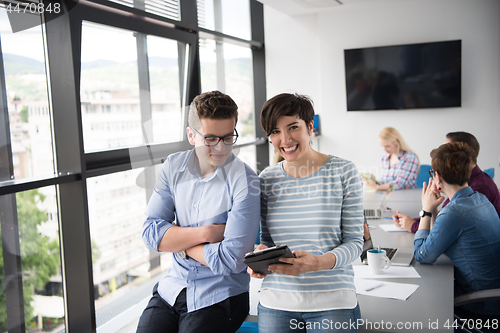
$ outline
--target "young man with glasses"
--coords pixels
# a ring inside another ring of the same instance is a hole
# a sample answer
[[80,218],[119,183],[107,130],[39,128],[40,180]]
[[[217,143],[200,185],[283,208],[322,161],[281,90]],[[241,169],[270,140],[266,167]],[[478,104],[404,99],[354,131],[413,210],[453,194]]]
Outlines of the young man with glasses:
[[247,316],[249,309],[249,276],[246,272],[246,266],[242,263],[245,253],[252,251],[257,236],[260,218],[260,187],[258,178],[251,168],[233,154],[232,148],[238,137],[236,126],[238,118],[237,104],[228,96],[216,90],[198,95],[190,105],[187,133],[189,142],[194,146],[193,150],[171,154],[164,163],[147,208],[142,237],[148,248],[156,251],[173,252],[173,262],[168,272],[153,289],[153,296],[141,317],[137,329],[138,333],[173,332],[235,332]]

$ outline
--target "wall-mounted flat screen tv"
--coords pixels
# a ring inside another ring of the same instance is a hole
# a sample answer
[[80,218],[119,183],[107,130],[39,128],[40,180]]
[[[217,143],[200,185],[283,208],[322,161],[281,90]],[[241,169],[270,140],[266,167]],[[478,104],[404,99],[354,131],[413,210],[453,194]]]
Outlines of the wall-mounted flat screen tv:
[[382,110],[392,110],[422,108],[461,107],[461,40],[448,41],[352,49],[344,50],[346,82],[347,111]]

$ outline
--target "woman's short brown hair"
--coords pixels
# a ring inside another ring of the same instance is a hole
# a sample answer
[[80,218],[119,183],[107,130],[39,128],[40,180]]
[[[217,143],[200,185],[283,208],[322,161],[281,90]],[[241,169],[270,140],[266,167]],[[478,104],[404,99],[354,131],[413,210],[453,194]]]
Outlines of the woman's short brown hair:
[[436,172],[443,178],[445,182],[451,185],[463,185],[469,181],[472,168],[473,158],[475,154],[474,150],[469,146],[462,142],[451,142],[440,146],[440,147],[431,151],[430,155],[432,159],[431,163],[432,169]]
[[309,125],[314,118],[314,111],[312,99],[304,95],[285,93],[277,95],[265,102],[262,109],[260,119],[262,128],[268,137],[276,126],[278,119],[282,116],[296,116],[305,121],[306,125]]

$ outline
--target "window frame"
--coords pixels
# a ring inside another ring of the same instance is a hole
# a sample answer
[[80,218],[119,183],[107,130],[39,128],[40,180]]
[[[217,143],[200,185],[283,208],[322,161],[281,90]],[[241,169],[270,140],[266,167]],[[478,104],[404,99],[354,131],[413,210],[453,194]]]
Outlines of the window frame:
[[[237,147],[256,145],[257,165],[260,171],[269,164],[269,149],[266,136],[258,123],[260,107],[266,100],[264,37],[263,5],[256,0],[250,0],[250,7],[252,40],[246,40],[198,27],[196,0],[182,0],[180,22],[105,0],[80,0],[76,6],[69,0],[62,3],[65,14],[61,15],[45,12],[42,17],[46,40],[46,61],[48,68],[49,106],[52,113],[52,131],[56,174],[52,176],[13,180],[12,149],[10,139],[10,129],[3,65],[3,56],[0,43],[0,105],[3,111],[0,123],[0,147],[4,147],[0,151],[0,170],[0,209],[5,214],[1,224],[3,239],[9,234],[10,243],[2,242],[5,268],[13,278],[11,284],[6,288],[9,332],[20,333],[25,331],[19,246],[19,235],[17,229],[17,207],[15,197],[17,192],[53,185],[56,189],[61,247],[61,259],[66,317],[66,331],[71,333],[82,332],[96,332],[96,327],[89,219],[86,182],[88,178],[162,163],[168,154],[192,148],[186,137],[180,142],[157,144],[144,144],[126,148],[84,153],[83,142],[80,93],[81,41],[82,22],[86,21],[176,40],[190,45],[183,105],[188,105],[191,100],[201,92],[199,48],[199,38],[209,38],[248,47],[252,49],[254,96],[255,109],[254,113],[256,141],[234,146]],[[148,184],[154,184],[154,174],[146,174]],[[152,254],[149,259],[152,265],[159,261],[159,257]],[[132,152],[140,159],[132,165],[130,158]],[[138,59],[140,68],[144,68],[144,59]],[[152,192],[151,188],[147,193],[148,199]],[[187,113],[183,123],[187,125]]]

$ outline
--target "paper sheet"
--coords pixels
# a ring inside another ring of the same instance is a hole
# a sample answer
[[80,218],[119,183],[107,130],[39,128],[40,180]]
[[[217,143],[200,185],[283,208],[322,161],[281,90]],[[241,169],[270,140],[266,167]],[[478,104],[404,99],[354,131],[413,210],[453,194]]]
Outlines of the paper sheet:
[[[355,278],[354,281],[356,288],[357,294],[378,297],[384,298],[388,298],[400,300],[406,300],[418,289],[419,285],[412,284],[408,284],[389,282],[383,282],[375,280],[371,280]],[[374,289],[370,290],[368,289],[375,287]],[[380,286],[381,282],[384,285]]]
[[403,228],[399,227],[392,223],[393,224],[380,224],[379,227],[386,232],[407,232],[407,230]]
[[378,275],[371,273],[370,269],[368,265],[353,265],[354,272],[355,278],[383,279],[390,278],[420,278],[420,276],[413,266],[406,267],[396,266],[391,266],[386,270],[381,273],[383,274]]

